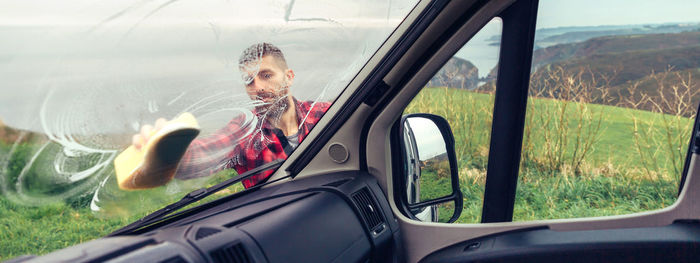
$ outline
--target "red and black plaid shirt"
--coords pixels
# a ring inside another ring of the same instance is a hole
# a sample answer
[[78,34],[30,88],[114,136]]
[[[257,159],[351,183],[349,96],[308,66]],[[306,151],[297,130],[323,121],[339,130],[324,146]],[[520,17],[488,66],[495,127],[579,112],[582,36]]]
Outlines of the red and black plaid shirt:
[[[225,127],[208,137],[194,140],[183,157],[176,174],[176,178],[187,179],[209,175],[224,169],[234,169],[240,174],[269,162],[281,159],[286,159],[293,149],[289,144],[286,137],[281,130],[272,126],[267,120],[253,127],[241,127],[245,124],[245,116],[232,119]],[[293,99],[296,106],[296,116],[299,124],[298,137],[298,142],[301,142],[330,106],[330,102],[317,102],[309,101],[301,102]],[[252,176],[242,181],[244,187],[249,188],[265,180],[275,171],[267,170]],[[214,156],[221,156],[222,151],[226,151],[225,158],[217,158]]]

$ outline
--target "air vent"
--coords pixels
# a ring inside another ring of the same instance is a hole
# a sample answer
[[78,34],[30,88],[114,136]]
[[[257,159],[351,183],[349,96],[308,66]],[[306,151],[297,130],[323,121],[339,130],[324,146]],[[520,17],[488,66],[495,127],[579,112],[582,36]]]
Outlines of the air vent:
[[228,262],[239,263],[247,263],[252,262],[249,257],[244,247],[241,243],[233,243],[220,248],[210,253],[211,259],[212,257],[213,262],[220,263]]
[[217,229],[211,228],[203,227],[199,229],[198,230],[195,235],[195,240],[199,240],[208,236],[221,232],[222,231]]
[[375,232],[381,232],[381,230],[377,230],[383,226],[384,221],[382,216],[375,201],[367,188],[364,188],[352,194],[352,198],[361,211],[363,217],[367,223],[367,225],[371,231]]

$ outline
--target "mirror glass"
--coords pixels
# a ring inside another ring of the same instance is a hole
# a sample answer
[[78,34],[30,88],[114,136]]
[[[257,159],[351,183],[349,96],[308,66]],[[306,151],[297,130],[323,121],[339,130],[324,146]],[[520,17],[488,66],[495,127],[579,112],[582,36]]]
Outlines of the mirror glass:
[[[406,157],[404,162],[406,174],[406,191],[408,203],[413,204],[452,195],[451,180],[451,173],[446,145],[443,136],[436,124],[431,119],[420,117],[408,117],[404,123],[404,144]],[[446,222],[452,215],[454,204],[450,203],[424,207],[411,212],[422,221],[438,222],[436,221]]]

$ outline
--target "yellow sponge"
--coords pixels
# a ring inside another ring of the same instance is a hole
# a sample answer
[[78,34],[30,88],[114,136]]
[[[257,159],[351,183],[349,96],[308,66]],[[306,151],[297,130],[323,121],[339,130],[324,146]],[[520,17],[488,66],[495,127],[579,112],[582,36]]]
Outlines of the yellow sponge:
[[133,145],[129,147],[117,156],[114,161],[115,170],[119,187],[126,190],[143,189],[151,188],[163,185],[172,180],[181,159],[192,140],[199,134],[200,129],[196,120],[192,114],[185,112],[174,119],[169,121],[159,130],[152,134],[148,142],[138,150]]

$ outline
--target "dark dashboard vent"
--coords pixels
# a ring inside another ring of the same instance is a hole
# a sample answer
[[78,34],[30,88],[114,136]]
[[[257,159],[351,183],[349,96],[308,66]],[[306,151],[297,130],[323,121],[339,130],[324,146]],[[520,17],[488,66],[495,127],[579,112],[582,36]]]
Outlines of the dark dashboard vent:
[[364,188],[352,194],[352,197],[354,201],[359,208],[368,226],[371,231],[382,225],[384,222],[383,218],[374,199],[367,188]]
[[213,261],[217,263],[231,262],[236,263],[247,263],[252,262],[246,251],[244,247],[241,243],[233,243],[220,248],[211,252],[210,255]]
[[199,240],[208,236],[214,235],[215,234],[221,232],[221,230],[210,228],[203,227],[203,228],[198,229],[198,230],[195,235],[195,240]]

